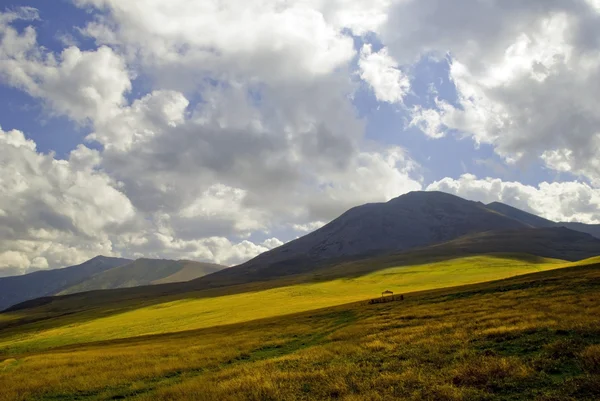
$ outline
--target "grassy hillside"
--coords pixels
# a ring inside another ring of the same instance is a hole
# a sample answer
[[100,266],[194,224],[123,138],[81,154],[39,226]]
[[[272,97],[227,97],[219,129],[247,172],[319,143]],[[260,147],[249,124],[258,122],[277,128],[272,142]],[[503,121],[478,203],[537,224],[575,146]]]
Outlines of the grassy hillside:
[[[404,301],[372,305],[362,302],[231,325],[73,346],[24,354],[12,353],[0,358],[0,399],[91,400],[129,398],[140,400],[306,400],[311,399],[376,400],[385,399],[433,400],[597,400],[600,396],[600,323],[595,317],[600,314],[600,265],[591,264],[516,277],[502,281],[406,295]],[[449,266],[445,274],[453,274]]]
[[[396,294],[481,282],[567,266],[563,261],[515,255],[490,255],[460,258],[452,260],[406,267],[392,267],[352,277],[307,282],[303,276],[284,279],[278,282],[260,283],[143,299],[137,298],[127,302],[111,302],[74,313],[73,306],[79,308],[95,297],[94,293],[80,294],[60,299],[33,309],[4,314],[14,319],[0,324],[0,355],[72,344],[195,329],[242,322],[332,306],[377,297],[383,290],[393,290]],[[26,324],[19,324],[21,318],[24,323],[29,319],[42,319]]]
[[125,265],[118,266],[95,275],[82,282],[68,288],[60,292],[61,295],[94,290],[105,289],[127,288],[155,284],[168,283],[180,281],[185,281],[198,278],[211,273],[221,270],[225,267],[210,263],[205,263],[182,260],[171,260],[147,259],[141,258]]
[[161,284],[183,282],[199,278],[223,269],[225,266],[209,263],[205,263],[181,260],[183,261],[179,261],[181,268],[176,272],[162,278],[154,280],[148,284]]

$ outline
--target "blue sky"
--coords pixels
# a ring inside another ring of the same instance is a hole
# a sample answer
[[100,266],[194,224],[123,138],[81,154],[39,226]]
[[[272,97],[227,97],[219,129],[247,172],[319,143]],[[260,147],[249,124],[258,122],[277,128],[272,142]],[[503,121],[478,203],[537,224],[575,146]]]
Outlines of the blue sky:
[[[282,7],[273,2],[248,1],[242,13],[235,1],[190,3],[180,0],[161,6],[161,1],[65,0],[55,2],[19,0],[0,7],[0,122],[5,176],[17,177],[2,184],[7,196],[0,208],[8,232],[0,234],[0,269],[21,272],[78,262],[98,253],[127,256],[180,257],[234,264],[312,230],[354,205],[387,200],[411,190],[441,190],[484,202],[499,200],[555,220],[600,222],[594,206],[600,203],[598,168],[593,157],[600,142],[593,105],[596,101],[593,51],[584,64],[576,58],[586,54],[585,42],[571,35],[599,10],[585,0],[590,10],[569,6],[513,7],[462,0],[478,24],[465,24],[463,18],[435,0],[396,2],[332,2],[327,8],[312,0]],[[577,132],[571,133],[567,121],[576,122]],[[434,134],[425,128],[439,122]],[[32,43],[30,28],[37,34]]]

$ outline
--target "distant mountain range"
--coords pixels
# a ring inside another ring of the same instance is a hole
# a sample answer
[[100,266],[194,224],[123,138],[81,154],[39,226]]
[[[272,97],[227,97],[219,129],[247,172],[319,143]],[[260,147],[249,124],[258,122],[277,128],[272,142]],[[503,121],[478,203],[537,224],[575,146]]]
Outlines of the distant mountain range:
[[[318,230],[264,253],[245,263],[231,268],[194,262],[141,259],[136,261],[98,257],[78,266],[62,269],[0,279],[0,310],[24,300],[58,294],[68,294],[101,289],[113,289],[116,297],[155,296],[270,280],[292,275],[301,275],[337,266],[327,274],[344,275],[343,267],[357,260],[361,272],[374,266],[407,264],[419,260],[435,260],[480,253],[511,253],[568,260],[577,260],[600,255],[600,225],[554,222],[498,202],[487,205],[440,192],[412,192],[383,203],[366,204],[351,209]],[[122,288],[149,286],[137,289],[117,290]]]
[[149,285],[188,281],[194,279],[216,272],[224,268],[224,266],[208,263],[204,263],[185,260],[172,260],[150,259],[142,258],[120,266],[101,272],[90,277],[84,281],[60,291],[57,295],[63,295],[92,290],[126,288]]
[[139,286],[178,282],[190,280],[212,273],[224,268],[220,265],[182,260],[139,259],[134,261],[127,259],[98,256],[79,265],[59,269],[40,271],[24,275],[0,278],[0,311],[12,305],[31,299],[55,295],[61,295],[93,290],[126,288]]

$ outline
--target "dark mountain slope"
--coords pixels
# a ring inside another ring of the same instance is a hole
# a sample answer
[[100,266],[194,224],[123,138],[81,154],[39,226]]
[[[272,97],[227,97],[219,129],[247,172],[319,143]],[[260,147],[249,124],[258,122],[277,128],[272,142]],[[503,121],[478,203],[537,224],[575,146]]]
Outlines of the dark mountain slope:
[[532,227],[541,228],[556,227],[557,223],[527,212],[517,208],[498,202],[494,202],[486,205],[487,208],[519,221]]
[[377,203],[367,204],[351,209],[333,221],[314,232],[260,255],[244,264],[221,271],[198,280],[198,284],[207,283],[241,283],[306,272],[326,262],[352,259],[361,256],[391,253],[447,241],[466,235],[487,231],[529,228],[529,225],[488,209],[483,204],[466,200],[453,195],[440,192],[412,192],[385,203]]
[[600,224],[588,224],[573,222],[557,222],[551,221],[513,207],[499,202],[494,202],[486,205],[487,208],[493,210],[529,225],[540,228],[547,227],[564,227],[576,231],[589,234],[600,239]]
[[109,269],[132,262],[128,259],[99,256],[79,265],[67,267],[60,269],[39,271],[24,275],[0,278],[0,310],[4,309],[11,305],[17,304],[26,300],[55,294],[66,288],[74,285],[96,274],[101,273]]
[[192,280],[220,270],[226,267],[220,265],[183,260],[168,260],[146,259],[142,258],[127,264],[110,269],[95,275],[82,282],[68,288],[60,292],[61,295],[93,290],[125,288],[147,285]]
[[561,225],[569,229],[589,234],[595,237],[600,239],[600,224],[587,224],[575,222],[562,222],[557,224]]
[[428,247],[424,252],[434,255],[439,254],[446,258],[450,255],[463,256],[470,254],[497,253],[524,253],[541,257],[575,261],[600,255],[600,240],[588,234],[568,229],[564,227],[551,227],[549,228],[531,228],[516,230],[486,232],[465,236],[449,242]]

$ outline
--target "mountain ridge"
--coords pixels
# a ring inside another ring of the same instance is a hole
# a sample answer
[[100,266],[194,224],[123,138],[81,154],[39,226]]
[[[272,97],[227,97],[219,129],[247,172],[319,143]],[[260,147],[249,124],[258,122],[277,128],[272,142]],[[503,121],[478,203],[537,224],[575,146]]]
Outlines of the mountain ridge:
[[499,202],[493,202],[485,206],[492,210],[495,210],[505,215],[526,223],[529,223],[538,228],[549,227],[565,227],[572,230],[589,234],[600,239],[600,224],[588,224],[576,222],[556,222],[552,221],[503,203]]
[[368,254],[397,252],[447,241],[472,233],[485,231],[527,228],[531,226],[488,209],[480,202],[469,201],[448,193],[428,191],[414,191],[383,203],[370,203],[351,208],[329,223],[313,232],[260,255],[244,263],[213,274],[212,277],[236,274],[242,275],[260,270],[271,270],[278,266],[282,269],[286,269],[316,264],[329,259],[346,258]]
[[11,276],[0,278],[0,310],[4,309],[9,306],[31,299],[55,294],[65,287],[76,284],[95,274],[97,274],[114,267],[125,264],[131,261],[130,259],[106,257],[99,255],[91,259],[80,264],[52,270],[42,270],[19,276]]
[[224,266],[214,264],[184,260],[168,260],[143,258],[135,260],[109,257],[99,255],[80,264],[52,270],[42,270],[23,275],[4,277],[0,278],[0,311],[20,303],[39,298],[76,293],[76,292],[106,289],[128,288],[143,285],[157,285],[190,280],[221,270]]
[[128,288],[145,285],[152,285],[156,282],[162,283],[177,282],[169,278],[181,273],[182,269],[187,269],[186,273],[182,275],[182,281],[187,281],[185,278],[195,279],[222,269],[225,267],[216,264],[182,260],[154,259],[144,258],[140,258],[124,265],[117,266],[99,273],[76,285],[65,289],[56,295],[63,295],[86,291],[107,289]]
[[[152,277],[132,284],[146,286],[154,283],[157,287],[149,290],[142,287],[138,290],[111,290],[134,297],[138,294],[167,294],[266,281],[288,276],[309,273],[325,267],[365,259],[405,253],[410,251],[437,252],[443,257],[450,258],[459,253],[483,253],[514,252],[570,260],[600,255],[600,241],[592,236],[521,210],[497,202],[487,205],[441,192],[415,191],[382,203],[371,203],[351,208],[324,226],[304,236],[262,254],[242,264],[217,271],[183,283],[167,284],[169,280]],[[96,290],[107,287],[102,285],[92,285],[88,283],[65,292]],[[122,282],[106,286],[124,287]],[[162,261],[167,265],[175,261]],[[168,266],[161,266],[170,273]]]

